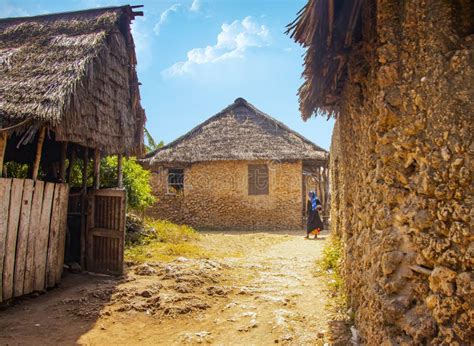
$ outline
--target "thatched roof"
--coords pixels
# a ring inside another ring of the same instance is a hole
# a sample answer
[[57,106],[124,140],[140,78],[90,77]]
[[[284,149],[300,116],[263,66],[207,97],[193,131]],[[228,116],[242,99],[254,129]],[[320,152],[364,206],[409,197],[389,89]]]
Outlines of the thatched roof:
[[142,162],[147,166],[165,163],[189,163],[210,161],[239,160],[306,160],[325,161],[328,155],[326,151],[292,130],[285,125],[259,110],[242,98],[237,98],[235,102],[168,145],[148,154]]
[[141,152],[143,134],[144,112],[140,105],[137,75],[135,70],[136,60],[130,26],[131,21],[142,12],[133,12],[133,7],[123,6],[29,17],[0,19],[0,129],[21,123],[26,125],[15,129],[21,131],[45,125],[55,133],[56,140],[73,142],[89,147],[99,147],[106,153],[123,153],[136,154]]
[[360,15],[363,0],[309,0],[306,6],[299,12],[296,20],[288,26],[288,32],[295,41],[307,48],[304,60],[304,69],[303,76],[306,80],[299,89],[300,109],[303,119],[309,118],[312,114],[326,112],[330,115],[337,113],[339,97],[343,83],[347,77],[346,64],[351,47],[361,34]]

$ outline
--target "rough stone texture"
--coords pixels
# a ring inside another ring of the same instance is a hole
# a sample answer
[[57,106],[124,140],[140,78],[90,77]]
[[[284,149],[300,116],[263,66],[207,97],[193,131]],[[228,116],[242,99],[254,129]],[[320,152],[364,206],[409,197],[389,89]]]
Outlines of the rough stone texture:
[[[473,127],[472,92],[473,36],[469,34],[469,2],[411,0],[403,2],[388,0],[376,2],[375,16],[366,30],[376,36],[352,50],[348,65],[348,79],[343,88],[343,102],[334,131],[331,151],[332,229],[345,240],[345,274],[352,306],[356,312],[356,322],[365,343],[386,345],[409,344],[464,345],[473,340],[474,315],[473,310],[474,296],[472,272],[474,254],[472,173],[474,144],[472,140]],[[412,270],[410,266],[425,269],[425,274]]]
[[[153,207],[148,210],[147,214],[153,217],[170,220],[178,223],[182,223],[201,228],[264,229],[274,230],[279,229],[302,229],[302,162],[232,161],[215,161],[211,162],[196,163],[186,167],[184,173],[184,193],[176,195],[167,195],[167,169],[161,167],[158,171],[152,172],[152,185],[154,193],[158,200]],[[269,195],[248,195],[248,164],[257,164],[266,163],[269,169]]]

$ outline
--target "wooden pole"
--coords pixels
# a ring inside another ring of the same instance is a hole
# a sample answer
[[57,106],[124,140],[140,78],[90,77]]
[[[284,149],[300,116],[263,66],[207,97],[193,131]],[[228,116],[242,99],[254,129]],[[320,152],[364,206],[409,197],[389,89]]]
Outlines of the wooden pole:
[[68,142],[64,141],[65,142],[61,142],[60,164],[59,174],[59,178],[60,182],[64,183],[66,179],[66,160],[67,152]]
[[84,147],[83,160],[82,182],[82,190],[85,195],[87,192],[87,188],[88,172],[87,167],[88,169],[88,160],[89,162],[88,153],[88,148]]
[[81,215],[81,236],[80,240],[81,248],[80,255],[81,267],[84,271],[85,268],[86,248],[86,239],[87,217],[86,213],[87,209],[87,179],[88,181],[87,171],[89,158],[88,157],[88,148],[84,147],[83,162],[82,185],[82,192]]
[[100,163],[101,157],[99,149],[95,149],[94,152],[94,181],[93,188],[97,190],[100,188]]
[[2,176],[4,160],[5,153],[7,142],[8,136],[6,132],[0,132],[0,177]]
[[119,188],[123,188],[123,172],[122,163],[123,159],[122,154],[118,154],[118,159],[117,157],[118,163],[117,162],[118,178],[118,186]]
[[46,128],[42,127],[39,132],[38,139],[36,154],[34,163],[33,167],[32,178],[35,182],[37,179],[41,157],[43,145],[45,137],[45,132]]
[[70,185],[71,181],[71,174],[74,163],[76,159],[76,149],[74,146],[71,151],[71,154],[69,158],[69,164],[67,168],[67,180],[66,180]]

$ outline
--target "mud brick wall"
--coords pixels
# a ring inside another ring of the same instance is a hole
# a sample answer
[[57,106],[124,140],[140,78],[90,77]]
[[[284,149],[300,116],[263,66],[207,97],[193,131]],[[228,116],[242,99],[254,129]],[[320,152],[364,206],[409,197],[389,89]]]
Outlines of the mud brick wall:
[[[167,190],[167,170],[163,167],[152,173],[152,184],[154,192],[158,200],[148,211],[148,215],[156,218],[167,219],[178,223],[182,223],[201,228],[214,228],[260,230],[281,230],[302,229],[302,162],[232,161],[218,161],[193,164],[184,169],[184,193],[175,195],[166,194]],[[269,195],[248,195],[248,164],[267,163],[269,170]]]
[[[332,227],[345,241],[345,275],[352,306],[356,312],[356,323],[366,343],[389,345],[436,344],[466,345],[474,340],[473,287],[474,238],[473,233],[473,194],[472,181],[474,144],[472,140],[474,128],[472,101],[474,36],[470,34],[469,2],[463,1],[390,1],[367,2],[363,11],[365,23],[372,21],[368,28],[376,37],[352,50],[349,60],[347,80],[343,90],[342,105],[333,136],[331,149]],[[372,20],[367,17],[367,3],[374,9]]]

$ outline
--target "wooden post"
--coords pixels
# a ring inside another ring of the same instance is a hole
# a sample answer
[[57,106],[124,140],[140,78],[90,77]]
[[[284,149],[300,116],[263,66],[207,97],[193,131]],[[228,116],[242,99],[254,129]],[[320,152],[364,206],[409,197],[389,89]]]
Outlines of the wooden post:
[[118,174],[118,186],[119,188],[123,188],[123,174],[122,161],[123,159],[122,154],[118,154],[117,160],[118,160],[117,166]]
[[66,176],[67,180],[66,180],[69,184],[71,183],[70,178],[71,180],[71,174],[74,162],[75,162],[76,158],[76,148],[74,147],[72,147],[71,152],[71,154],[69,158],[69,164],[67,168],[67,174]]
[[35,182],[37,179],[39,169],[42,151],[42,149],[45,137],[45,132],[46,128],[42,127],[39,132],[35,159],[33,167],[32,178]]
[[60,164],[59,174],[59,178],[60,182],[64,183],[66,179],[66,160],[67,152],[68,142],[64,141],[65,142],[61,142]]
[[88,148],[84,147],[83,161],[82,184],[82,192],[81,215],[81,237],[80,239],[81,249],[80,253],[81,267],[84,271],[85,268],[86,250],[86,239],[87,217],[86,213],[87,209],[87,182],[88,178],[87,171],[89,158],[88,157]]
[[2,176],[4,160],[5,153],[7,142],[8,136],[6,132],[0,132],[0,177]]
[[93,188],[97,190],[100,188],[100,163],[101,157],[99,149],[96,148],[94,151],[94,179]]

